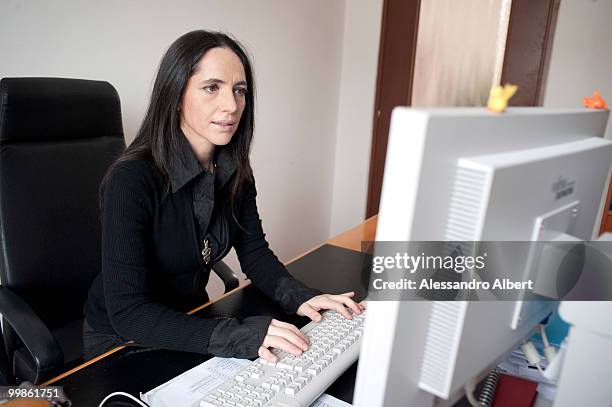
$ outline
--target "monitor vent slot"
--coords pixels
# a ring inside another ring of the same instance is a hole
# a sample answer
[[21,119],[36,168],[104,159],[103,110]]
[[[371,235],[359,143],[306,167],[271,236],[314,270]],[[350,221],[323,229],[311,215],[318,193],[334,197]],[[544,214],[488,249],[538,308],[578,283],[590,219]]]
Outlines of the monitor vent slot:
[[460,163],[456,170],[451,197],[448,217],[445,229],[445,240],[458,242],[465,241],[474,241],[479,240],[481,228],[481,219],[483,218],[486,201],[488,184],[488,176],[487,172],[476,168],[468,168]]
[[421,368],[419,386],[422,389],[440,397],[448,398],[452,380],[451,374],[454,370],[459,346],[459,341],[465,316],[467,305],[466,301],[435,301],[432,305],[432,311],[426,336],[426,340]]

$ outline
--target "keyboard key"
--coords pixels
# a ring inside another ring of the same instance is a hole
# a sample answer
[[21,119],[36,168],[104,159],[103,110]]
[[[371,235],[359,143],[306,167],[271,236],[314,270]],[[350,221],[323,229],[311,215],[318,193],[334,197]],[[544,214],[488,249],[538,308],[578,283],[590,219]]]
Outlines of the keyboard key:
[[300,372],[297,369],[298,367],[301,368],[301,366],[296,366],[295,371],[288,371],[285,376],[289,381],[291,381],[295,380]]
[[235,380],[239,382],[244,382],[249,376],[245,373],[241,373],[236,376],[235,375]]
[[292,396],[295,396],[300,389],[300,387],[294,384],[290,384],[285,390],[285,394]]
[[313,353],[316,359],[318,359],[322,357],[326,352],[326,351],[322,349],[318,349],[314,352]]
[[318,364],[313,364],[309,369],[308,367],[307,373],[309,373],[314,376],[318,375],[322,370],[322,366]]
[[275,392],[271,390],[263,389],[263,390],[260,395],[259,398],[262,398],[269,401],[270,399],[274,397],[276,393]]
[[302,387],[300,388],[304,388],[306,384],[308,384],[315,376],[307,372],[304,372],[299,378],[294,381],[294,383],[298,384]]
[[316,359],[316,358],[312,357],[314,358],[310,358],[304,361],[300,364],[294,367],[294,371],[298,373],[301,373],[307,369]]
[[332,363],[334,359],[333,356],[328,353],[329,354],[327,354],[321,358],[319,362],[321,363],[322,362],[326,364],[325,366],[327,367],[328,366]]
[[294,366],[298,363],[294,360],[288,359],[284,359],[284,360],[277,362],[277,368],[282,369],[293,370]]

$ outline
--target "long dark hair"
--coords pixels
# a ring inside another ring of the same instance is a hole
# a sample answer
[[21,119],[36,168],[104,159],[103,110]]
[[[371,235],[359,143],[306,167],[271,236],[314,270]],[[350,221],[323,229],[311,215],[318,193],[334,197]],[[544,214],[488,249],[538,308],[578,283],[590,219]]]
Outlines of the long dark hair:
[[230,49],[238,56],[242,63],[246,77],[248,89],[245,106],[238,127],[229,144],[222,148],[229,148],[233,158],[237,165],[237,170],[230,187],[230,201],[233,209],[245,181],[252,179],[252,170],[250,165],[249,154],[254,131],[254,105],[255,93],[254,76],[248,56],[238,41],[223,33],[198,30],[184,34],[171,44],[161,61],[146,114],[134,140],[109,169],[102,182],[101,189],[114,168],[127,161],[152,158],[161,178],[162,196],[168,194],[170,186],[169,173],[177,158],[184,159],[180,148],[184,136],[180,128],[180,108],[183,95],[188,80],[197,68],[198,63],[208,50],[219,47]]

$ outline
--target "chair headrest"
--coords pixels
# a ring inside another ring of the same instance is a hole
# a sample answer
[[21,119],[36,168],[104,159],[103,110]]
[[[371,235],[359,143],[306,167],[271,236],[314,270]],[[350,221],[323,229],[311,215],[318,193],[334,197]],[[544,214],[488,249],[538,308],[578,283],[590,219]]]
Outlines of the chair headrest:
[[120,103],[119,97],[114,87],[109,82],[77,79],[28,77],[29,78],[4,78],[0,80],[0,142],[56,141],[109,136],[123,138]]

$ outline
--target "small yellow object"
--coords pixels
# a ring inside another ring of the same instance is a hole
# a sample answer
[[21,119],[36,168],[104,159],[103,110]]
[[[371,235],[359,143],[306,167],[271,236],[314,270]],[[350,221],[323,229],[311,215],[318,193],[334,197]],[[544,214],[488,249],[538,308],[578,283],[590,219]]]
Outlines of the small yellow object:
[[493,112],[501,113],[507,108],[509,99],[513,96],[518,88],[518,85],[505,84],[503,87],[498,85],[491,88],[490,93],[489,99],[487,103],[487,109]]

